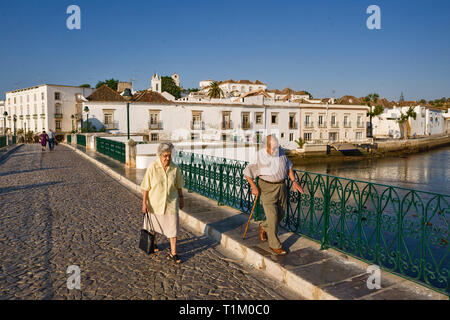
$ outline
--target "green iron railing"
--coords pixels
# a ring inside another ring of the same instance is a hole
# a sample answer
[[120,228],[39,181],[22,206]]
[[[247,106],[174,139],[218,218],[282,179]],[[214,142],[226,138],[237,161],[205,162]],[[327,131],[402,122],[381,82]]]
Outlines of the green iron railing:
[[7,136],[0,136],[0,148],[7,146]]
[[73,135],[69,134],[67,136],[67,143],[70,144],[71,144],[72,140],[72,136]]
[[17,143],[17,137],[18,136],[14,135],[12,137],[12,143],[13,145]]
[[[423,284],[448,295],[450,291],[450,252],[449,237],[450,195],[441,194],[331,176],[329,175],[295,170],[295,177],[305,191],[302,195],[290,190],[292,183],[287,179],[289,194],[288,209],[281,225],[288,230],[319,242],[322,249],[333,248],[372,264],[376,264],[385,270]],[[182,152],[177,152],[174,156],[174,162],[178,164],[185,178],[185,186],[189,191],[193,191],[215,200],[221,205],[227,205],[249,214],[254,200],[250,187],[243,175],[246,162]],[[255,221],[264,220],[264,211],[258,200],[254,213]]]
[[86,145],[86,137],[85,135],[77,134],[76,137],[77,141],[77,145],[87,146]]
[[126,162],[125,145],[125,143],[111,140],[98,137],[96,137],[96,141],[97,151],[112,158],[121,162],[124,163]]

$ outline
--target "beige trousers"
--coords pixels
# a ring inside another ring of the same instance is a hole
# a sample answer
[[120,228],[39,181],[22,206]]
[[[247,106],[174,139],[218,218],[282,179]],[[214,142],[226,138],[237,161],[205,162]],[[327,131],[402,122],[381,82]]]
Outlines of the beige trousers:
[[261,190],[261,194],[260,199],[263,206],[266,217],[266,220],[261,224],[264,230],[267,234],[268,242],[270,247],[276,249],[281,249],[281,244],[278,237],[278,226],[284,216],[287,209],[287,188],[284,182],[279,184],[271,184],[261,180],[259,180],[259,186]]

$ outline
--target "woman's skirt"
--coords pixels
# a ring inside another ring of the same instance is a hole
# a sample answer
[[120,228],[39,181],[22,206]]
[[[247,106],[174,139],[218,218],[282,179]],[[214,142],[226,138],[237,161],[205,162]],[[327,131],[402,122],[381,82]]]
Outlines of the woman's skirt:
[[144,226],[143,228],[149,231],[154,231],[167,237],[167,238],[171,238],[178,237],[179,235],[180,226],[179,221],[179,217],[178,213],[173,214],[169,214],[149,214],[150,220],[150,225],[148,225],[148,219],[144,219]]

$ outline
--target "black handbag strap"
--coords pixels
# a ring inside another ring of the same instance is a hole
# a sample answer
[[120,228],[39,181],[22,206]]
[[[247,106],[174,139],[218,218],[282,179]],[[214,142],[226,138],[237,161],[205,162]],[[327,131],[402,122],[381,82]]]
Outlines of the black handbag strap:
[[150,213],[148,213],[148,210],[144,217],[144,222],[146,218],[147,220],[148,218],[148,224],[150,227],[152,232],[156,232],[154,230],[153,222],[152,224],[152,219],[150,217]]

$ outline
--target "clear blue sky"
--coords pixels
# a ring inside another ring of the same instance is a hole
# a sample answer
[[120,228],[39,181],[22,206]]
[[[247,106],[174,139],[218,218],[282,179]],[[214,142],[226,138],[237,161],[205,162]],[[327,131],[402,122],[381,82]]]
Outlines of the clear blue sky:
[[[51,0],[33,1],[0,1],[0,99],[6,91],[44,83],[76,85],[88,83],[94,86],[100,80],[113,77],[125,81],[135,78],[134,89],[148,89],[153,72],[168,76],[177,71],[185,88],[197,87],[200,80],[211,78],[216,80],[235,79],[262,80],[271,89],[289,87],[298,90],[307,90],[317,97],[341,96],[347,94],[363,96],[374,91],[387,98],[398,100],[402,91],[406,99],[432,99],[450,96],[450,0],[419,1],[409,0],[370,1],[360,0],[307,0],[276,1],[230,0],[223,1],[185,0],[106,1],[102,0]],[[81,30],[70,31],[66,27],[66,9],[71,3],[81,7]],[[366,9],[371,3],[381,7],[381,30],[369,30],[366,26]]]

